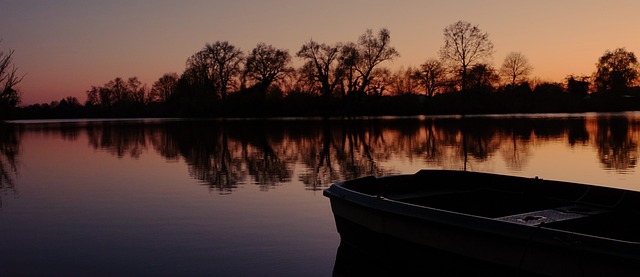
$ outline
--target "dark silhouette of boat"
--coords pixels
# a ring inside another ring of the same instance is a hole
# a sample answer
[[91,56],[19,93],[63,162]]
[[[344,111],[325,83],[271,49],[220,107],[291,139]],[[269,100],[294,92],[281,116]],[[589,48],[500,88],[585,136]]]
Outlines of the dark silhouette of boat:
[[394,259],[404,266],[434,266],[433,262],[451,255],[457,258],[448,260],[455,269],[455,261],[463,259],[493,266],[503,272],[520,276],[640,276],[640,192],[593,185],[477,172],[444,170],[422,170],[414,174],[375,177],[371,176],[337,183],[324,190],[324,195],[329,198],[342,243],[388,259]]

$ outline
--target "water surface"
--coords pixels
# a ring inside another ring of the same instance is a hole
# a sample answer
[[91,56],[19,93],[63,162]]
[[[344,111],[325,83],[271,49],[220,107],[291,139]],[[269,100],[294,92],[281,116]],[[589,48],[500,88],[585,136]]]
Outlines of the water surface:
[[491,172],[576,182],[640,190],[640,174],[637,168],[640,134],[640,113],[614,114],[565,114],[528,116],[436,117],[399,118],[232,120],[123,120],[21,121],[0,126],[0,275],[50,276],[55,275],[107,276],[174,275],[205,276],[332,276],[340,241],[327,200],[321,191],[334,182],[363,176],[408,173],[430,168]]

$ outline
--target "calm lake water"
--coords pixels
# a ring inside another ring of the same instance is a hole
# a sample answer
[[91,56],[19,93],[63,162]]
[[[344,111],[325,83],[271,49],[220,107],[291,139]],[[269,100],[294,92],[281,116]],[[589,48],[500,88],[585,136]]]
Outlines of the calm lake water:
[[613,114],[566,114],[527,116],[372,118],[332,120],[287,119],[269,120],[201,120],[23,121],[0,125],[0,276],[332,276],[339,252],[340,238],[336,230],[328,200],[321,192],[334,182],[369,175],[412,173],[425,168],[467,170],[560,180],[640,190],[640,172],[637,165],[640,152],[640,113]]

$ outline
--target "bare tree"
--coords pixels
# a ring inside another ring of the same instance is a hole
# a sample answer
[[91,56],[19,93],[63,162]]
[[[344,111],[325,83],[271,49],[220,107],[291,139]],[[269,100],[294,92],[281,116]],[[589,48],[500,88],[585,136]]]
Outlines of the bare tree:
[[298,57],[302,58],[306,61],[302,68],[303,73],[313,82],[319,84],[321,94],[325,100],[330,97],[339,83],[344,72],[342,68],[340,67],[338,57],[339,57],[341,45],[337,44],[332,46],[323,43],[321,44],[311,40],[303,45],[296,55]]
[[187,59],[186,67],[181,77],[185,84],[187,84],[191,93],[202,96],[212,94],[210,95],[215,95],[216,89],[214,86],[214,74],[213,65],[211,64],[211,60],[205,50],[200,50]]
[[340,66],[343,71],[343,77],[341,81],[338,85],[343,98],[347,95],[349,95],[356,91],[361,78],[356,69],[359,56],[357,45],[352,42],[350,42],[343,45],[340,50],[340,55],[338,58]]
[[10,50],[6,51],[0,50],[0,119],[7,117],[9,114],[9,110],[14,108],[21,102],[20,96],[15,86],[23,80],[24,75],[18,75],[18,70],[13,61],[14,50]]
[[293,78],[298,91],[307,93],[312,94],[323,95],[323,89],[322,84],[318,82],[318,74],[315,67],[312,63],[306,62],[300,67],[291,74],[290,74]]
[[245,76],[249,79],[255,81],[260,88],[262,93],[266,93],[268,88],[274,82],[280,79],[293,70],[291,66],[291,56],[287,50],[276,49],[275,47],[260,42],[252,51],[247,58],[245,69]]
[[532,70],[533,69],[530,65],[527,58],[523,54],[519,52],[511,52],[506,56],[502,65],[500,69],[499,74],[508,82],[514,87],[520,83],[525,81]]
[[218,41],[212,44],[206,44],[204,51],[206,52],[211,62],[209,63],[212,67],[213,81],[217,83],[214,86],[219,94],[223,102],[225,101],[229,89],[235,89],[237,83],[234,78],[239,77],[241,63],[244,61],[244,56],[241,50],[230,44],[226,41],[222,42]]
[[143,84],[138,78],[134,76],[135,77],[130,77],[127,81],[127,91],[129,95],[128,97],[128,101],[135,103],[144,103],[146,97],[145,97],[147,92],[147,88],[146,84]]
[[445,44],[440,50],[440,55],[443,60],[451,62],[454,66],[454,70],[459,74],[461,83],[461,90],[467,90],[467,79],[468,71],[472,66],[482,62],[486,59],[492,57],[494,45],[489,39],[488,33],[481,31],[477,25],[471,25],[471,23],[463,21],[459,21],[443,29]]
[[394,85],[392,79],[393,77],[391,71],[387,68],[383,67],[381,68],[376,68],[371,72],[370,77],[369,85],[366,92],[370,95],[376,95],[381,96],[389,89]]
[[439,60],[435,59],[427,59],[424,63],[420,65],[420,69],[416,70],[413,74],[413,78],[417,80],[424,88],[425,92],[428,97],[432,97],[436,94],[438,90],[446,85],[446,71],[444,65]]
[[146,90],[146,84],[143,84],[136,76],[128,78],[127,80],[120,77],[117,77],[111,80],[101,87],[92,86],[87,92],[87,105],[91,105],[107,107],[111,107],[117,105],[143,104],[145,99]]
[[420,85],[420,82],[414,78],[414,74],[417,70],[409,66],[407,69],[401,68],[396,71],[392,74],[390,82],[391,92],[393,95],[414,94],[418,93]]
[[371,29],[367,29],[359,38],[358,43],[346,43],[342,45],[338,59],[342,75],[342,80],[338,85],[343,97],[347,95],[358,94],[363,94],[371,90],[368,88],[372,80],[372,74],[378,65],[384,61],[391,60],[399,56],[399,54],[395,48],[390,46],[390,32],[385,28],[381,28],[376,37]]
[[167,102],[171,96],[175,92],[178,83],[179,77],[177,73],[165,73],[153,84],[151,89],[149,93],[149,102]]
[[390,46],[390,33],[388,29],[382,28],[375,37],[371,29],[367,29],[359,38],[357,46],[358,53],[355,65],[355,69],[358,73],[360,77],[360,84],[357,88],[357,92],[365,92],[371,81],[371,75],[376,66],[385,61],[394,59],[400,55],[395,48]]
[[299,68],[293,70],[284,76],[277,84],[281,89],[285,96],[291,93],[298,93],[311,94],[318,93],[319,91],[316,83],[309,79],[310,73],[314,69],[310,69],[304,65]]
[[87,98],[85,105],[90,106],[98,106],[100,105],[105,106],[110,105],[111,101],[107,98],[109,97],[108,93],[103,93],[106,91],[103,87],[97,86],[91,86],[90,90],[86,90]]
[[129,97],[128,91],[128,87],[127,82],[122,77],[117,77],[105,84],[105,88],[109,91],[111,101],[112,101],[110,105],[118,104],[127,102]]

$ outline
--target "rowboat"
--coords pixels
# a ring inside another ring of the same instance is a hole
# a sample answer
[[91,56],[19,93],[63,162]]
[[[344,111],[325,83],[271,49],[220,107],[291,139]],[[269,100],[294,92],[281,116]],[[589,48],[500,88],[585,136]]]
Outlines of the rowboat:
[[[329,198],[337,229],[343,243],[381,253],[386,253],[385,257],[418,257],[423,252],[449,253],[458,257],[499,266],[519,275],[552,276],[640,276],[640,192],[596,185],[479,172],[446,170],[422,170],[416,173],[378,177],[371,176],[335,183],[323,191],[323,195]],[[429,264],[428,260],[414,259],[418,262]]]

